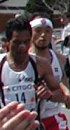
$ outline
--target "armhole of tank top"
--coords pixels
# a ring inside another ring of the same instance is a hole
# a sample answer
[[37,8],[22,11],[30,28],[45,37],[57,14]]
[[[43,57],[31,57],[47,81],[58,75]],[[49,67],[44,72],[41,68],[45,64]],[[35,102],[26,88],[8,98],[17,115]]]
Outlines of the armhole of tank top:
[[1,76],[3,65],[4,64],[6,60],[6,56],[4,56],[0,63],[0,79],[1,81]]

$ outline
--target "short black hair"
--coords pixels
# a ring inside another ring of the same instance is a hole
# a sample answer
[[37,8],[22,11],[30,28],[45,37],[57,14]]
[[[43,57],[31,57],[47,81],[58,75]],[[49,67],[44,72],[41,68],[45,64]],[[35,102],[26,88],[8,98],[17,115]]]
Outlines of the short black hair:
[[29,31],[31,36],[32,36],[32,29],[30,24],[28,20],[28,18],[27,20],[24,16],[20,15],[22,16],[17,16],[19,17],[9,19],[9,20],[6,25],[6,37],[8,41],[11,40],[13,31],[21,31],[28,30]]
[[67,35],[64,40],[63,45],[64,46],[68,47],[67,46],[69,40],[69,37],[70,35]]
[[2,37],[1,40],[2,42],[6,42],[7,41],[6,37]]

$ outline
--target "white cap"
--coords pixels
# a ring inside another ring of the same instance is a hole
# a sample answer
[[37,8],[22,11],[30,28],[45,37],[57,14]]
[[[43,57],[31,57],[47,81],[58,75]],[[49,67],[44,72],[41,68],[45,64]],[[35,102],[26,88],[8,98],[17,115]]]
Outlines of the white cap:
[[52,21],[47,18],[36,18],[30,22],[31,27],[33,28],[34,27],[47,26],[49,26],[52,30],[53,28],[53,26]]

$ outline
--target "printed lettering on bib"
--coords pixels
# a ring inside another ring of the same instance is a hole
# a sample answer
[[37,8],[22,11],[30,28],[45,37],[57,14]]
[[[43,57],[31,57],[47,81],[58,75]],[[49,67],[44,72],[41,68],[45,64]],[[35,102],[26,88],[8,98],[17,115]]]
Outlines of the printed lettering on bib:
[[4,95],[6,104],[7,104],[12,101],[18,101],[20,103],[25,103],[25,105],[27,109],[33,111],[31,110],[36,110],[36,103],[35,90],[33,86],[33,83],[29,83],[31,82],[27,83],[26,83],[18,85],[12,85],[6,86],[3,88],[4,92]]

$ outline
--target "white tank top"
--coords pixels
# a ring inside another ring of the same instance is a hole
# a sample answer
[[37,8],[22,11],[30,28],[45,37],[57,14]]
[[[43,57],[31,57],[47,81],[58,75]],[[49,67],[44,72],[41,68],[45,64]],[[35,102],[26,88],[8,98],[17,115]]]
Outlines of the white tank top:
[[52,63],[51,64],[52,70],[56,80],[60,82],[62,78],[63,74],[62,73],[61,67],[58,59],[54,51],[52,50],[50,50],[50,52],[52,56]]
[[[45,100],[41,102],[41,107],[40,105],[41,111],[41,115],[40,113],[41,119],[49,117],[54,115],[60,112],[61,104],[62,103],[56,103],[49,101]],[[61,81],[62,75],[62,71],[57,57],[54,51],[52,50],[50,50],[51,55],[52,57],[52,61],[51,65],[53,73],[57,81]]]
[[25,70],[23,70],[19,72],[17,72],[10,68],[10,67],[7,61],[5,61],[5,62],[2,69],[1,79],[4,85],[3,88],[4,92],[5,102],[7,104],[12,101],[15,100],[16,100],[22,103],[24,102],[26,104],[26,108],[32,111],[33,110],[37,109],[36,108],[35,90],[33,84],[34,86],[35,77],[35,73],[33,69],[32,65],[30,61],[29,62]]
[[22,83],[27,82],[33,82],[35,80],[35,76],[34,71],[30,62],[28,64],[25,70],[18,72],[15,71],[11,69],[7,61],[6,61],[3,66],[2,71],[1,77],[3,78],[1,78],[3,83],[4,83],[5,86],[10,85]]

